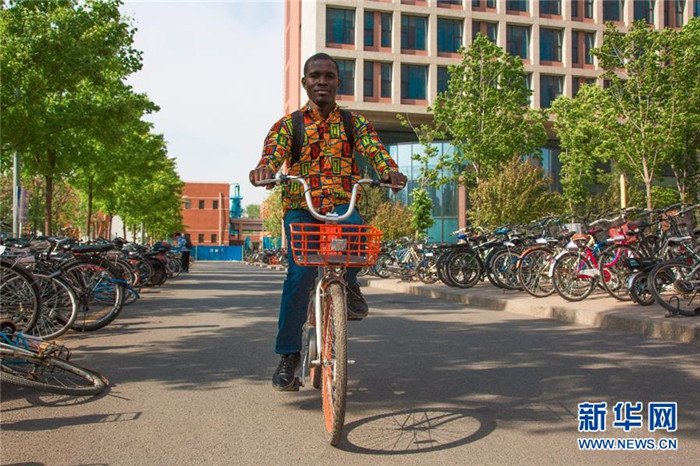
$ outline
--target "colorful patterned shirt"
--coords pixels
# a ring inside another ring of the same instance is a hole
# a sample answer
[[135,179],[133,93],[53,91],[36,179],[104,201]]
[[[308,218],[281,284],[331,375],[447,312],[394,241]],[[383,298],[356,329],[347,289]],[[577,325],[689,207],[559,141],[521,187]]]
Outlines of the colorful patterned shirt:
[[[361,177],[346,134],[339,109],[337,105],[326,120],[308,104],[303,107],[305,133],[302,140],[299,161],[290,166],[293,128],[291,113],[274,124],[266,138],[261,159],[257,167],[267,167],[277,172],[286,161],[289,175],[305,177],[310,187],[314,206],[320,213],[328,213],[335,206],[349,203],[353,182]],[[365,157],[380,176],[389,171],[397,171],[397,166],[380,140],[373,126],[362,116],[352,112],[354,127],[354,147],[356,152]],[[282,194],[285,211],[307,207],[300,182],[292,182],[283,186]]]

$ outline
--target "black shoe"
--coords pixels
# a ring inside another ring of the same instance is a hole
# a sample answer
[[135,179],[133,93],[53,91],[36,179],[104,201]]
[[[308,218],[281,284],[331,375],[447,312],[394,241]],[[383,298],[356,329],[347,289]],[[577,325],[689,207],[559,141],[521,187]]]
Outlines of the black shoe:
[[300,353],[293,353],[291,354],[282,355],[279,365],[272,378],[272,383],[275,388],[281,391],[297,391],[299,387],[295,374],[296,370],[300,367]]
[[349,320],[361,320],[368,315],[369,308],[360,290],[360,286],[356,284],[354,285],[349,285],[346,287],[347,293],[348,315]]

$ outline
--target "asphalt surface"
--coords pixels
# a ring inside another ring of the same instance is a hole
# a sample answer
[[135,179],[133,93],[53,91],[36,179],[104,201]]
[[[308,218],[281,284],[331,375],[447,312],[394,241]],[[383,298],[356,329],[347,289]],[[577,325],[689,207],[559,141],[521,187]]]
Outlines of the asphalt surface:
[[[350,323],[350,358],[358,361],[350,367],[345,435],[337,449],[325,444],[320,392],[309,387],[295,393],[280,393],[271,388],[270,377],[278,361],[272,350],[283,273],[232,263],[198,262],[191,273],[148,293],[108,327],[93,333],[69,335],[63,342],[74,350],[74,361],[107,375],[112,385],[109,392],[93,399],[56,396],[3,384],[1,388],[1,463],[68,465],[78,464],[145,465],[204,464],[457,464],[652,464],[695,465],[700,455],[700,356],[695,345],[654,340],[639,336],[505,312],[477,309],[463,304],[368,288],[364,290],[372,312],[365,321]],[[678,402],[678,431],[648,433],[646,414],[643,428],[627,433],[612,426],[612,406],[619,401],[644,402],[673,401]],[[584,437],[677,438],[678,451],[579,452],[576,439]],[[609,408],[607,432],[599,434],[578,433],[578,402],[607,401]]]

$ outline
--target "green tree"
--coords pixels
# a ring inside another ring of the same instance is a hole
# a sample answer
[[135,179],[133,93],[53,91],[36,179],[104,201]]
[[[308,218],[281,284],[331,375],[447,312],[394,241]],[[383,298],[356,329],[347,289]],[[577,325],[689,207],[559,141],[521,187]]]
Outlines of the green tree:
[[507,224],[520,223],[526,223],[551,213],[555,213],[561,211],[561,202],[559,194],[549,191],[550,182],[541,169],[530,161],[523,161],[518,157],[514,157],[502,166],[502,170],[491,178],[479,184],[472,194],[474,206],[470,214],[471,219],[475,225],[486,227],[494,227]]
[[437,160],[439,151],[438,147],[433,144],[435,133],[434,129],[426,125],[414,126],[408,117],[396,115],[403,126],[411,128],[416,135],[422,147],[422,153],[412,153],[412,160],[419,162],[418,181],[418,186],[411,191],[411,202],[409,208],[412,215],[412,223],[415,233],[416,239],[425,235],[426,230],[434,224],[434,219],[432,215],[433,202],[425,186],[437,186],[441,180],[437,177],[442,164],[437,164],[435,169],[429,168],[429,164]]
[[415,232],[412,223],[412,216],[410,210],[404,205],[400,203],[386,202],[379,206],[375,216],[372,220],[371,224],[379,229],[383,232],[383,239],[388,240],[394,240],[402,237],[413,236]]
[[467,173],[479,183],[498,171],[501,164],[515,156],[535,154],[546,141],[546,132],[544,126],[545,116],[543,112],[530,109],[529,105],[531,92],[526,85],[527,74],[520,58],[509,55],[482,35],[478,35],[471,47],[462,50],[462,63],[449,67],[450,78],[447,90],[438,95],[432,108],[435,125],[435,140],[445,136],[457,148],[454,152],[443,157],[442,165],[449,170],[451,182],[463,183],[464,168],[471,164],[472,170]]
[[0,154],[4,165],[14,150],[22,152],[23,164],[28,173],[44,176],[45,192],[45,234],[52,234],[52,224],[54,183],[70,174],[81,161],[75,151],[85,141],[83,132],[96,128],[104,132],[121,114],[120,107],[114,108],[112,99],[105,100],[100,90],[111,88],[141,67],[141,53],[132,48],[134,29],[119,13],[120,0],[55,0],[36,2],[10,0],[4,2],[0,14],[0,68],[3,85],[0,89],[2,120]]
[[248,218],[255,219],[259,219],[260,217],[260,205],[258,204],[251,204],[246,206],[245,211],[247,219]]
[[608,140],[604,128],[609,127],[616,119],[607,95],[603,90],[594,85],[588,85],[581,88],[575,99],[564,96],[560,97],[553,102],[551,112],[555,115],[554,128],[560,140],[562,151],[558,156],[562,165],[560,178],[563,189],[563,196],[568,205],[569,210],[574,211],[583,206],[590,197],[591,186],[599,182],[597,164],[610,160],[610,149],[607,144]]
[[278,237],[282,236],[282,224],[284,217],[284,211],[282,199],[282,186],[276,186],[270,193],[263,202],[262,214],[263,218],[263,229],[268,232],[273,236]]
[[626,33],[621,33],[613,23],[607,23],[601,48],[592,50],[605,72],[603,78],[609,80],[611,84],[606,91],[610,97],[611,109],[618,118],[606,127],[608,143],[613,149],[619,163],[631,171],[644,183],[647,208],[653,208],[652,185],[664,163],[672,163],[672,154],[679,151],[690,113],[684,100],[690,100],[687,89],[693,79],[697,82],[698,72],[697,64],[688,68],[695,69],[695,74],[689,77],[687,69],[683,70],[678,58],[684,54],[685,50],[673,50],[679,45],[678,32],[669,28],[658,31],[643,21],[636,21]]

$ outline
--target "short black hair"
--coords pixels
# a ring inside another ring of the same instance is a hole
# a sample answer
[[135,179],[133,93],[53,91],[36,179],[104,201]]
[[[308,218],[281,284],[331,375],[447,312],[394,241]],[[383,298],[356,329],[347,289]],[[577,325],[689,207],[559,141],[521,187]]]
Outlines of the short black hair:
[[339,66],[336,60],[331,56],[325,53],[321,52],[315,54],[308,58],[304,65],[303,71],[305,77],[307,73],[310,63],[321,60],[328,60],[332,61],[336,68],[338,75],[340,75]]

